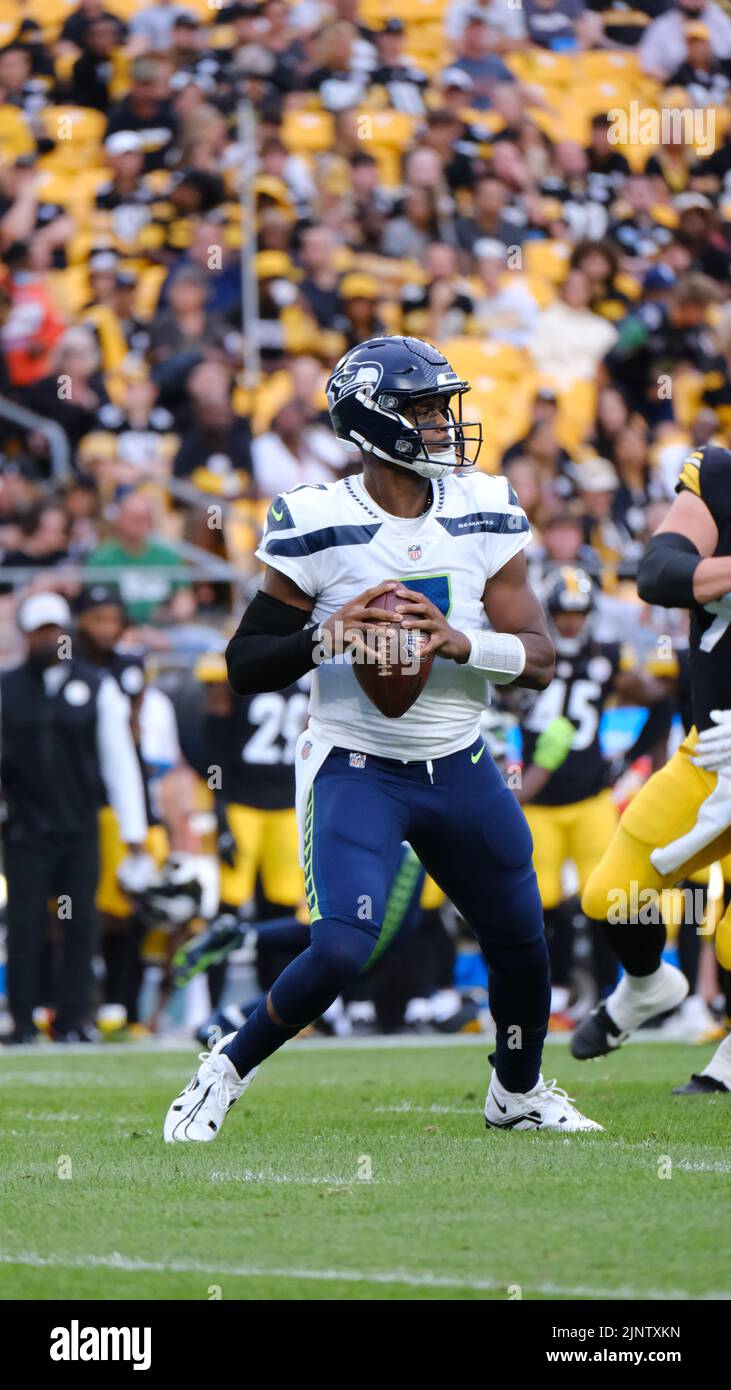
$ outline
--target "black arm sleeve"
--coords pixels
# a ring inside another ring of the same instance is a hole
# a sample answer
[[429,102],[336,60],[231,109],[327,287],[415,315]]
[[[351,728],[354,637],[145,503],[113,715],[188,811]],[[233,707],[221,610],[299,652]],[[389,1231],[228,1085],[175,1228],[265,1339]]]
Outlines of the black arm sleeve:
[[295,682],[315,665],[314,652],[318,644],[315,625],[307,625],[311,616],[302,609],[259,591],[252,600],[226,650],[228,677],[230,686],[239,696],[281,690]]
[[665,532],[651,538],[639,565],[637,585],[640,598],[647,603],[667,607],[691,608],[695,601],[693,591],[693,575],[702,558],[693,542],[681,533]]

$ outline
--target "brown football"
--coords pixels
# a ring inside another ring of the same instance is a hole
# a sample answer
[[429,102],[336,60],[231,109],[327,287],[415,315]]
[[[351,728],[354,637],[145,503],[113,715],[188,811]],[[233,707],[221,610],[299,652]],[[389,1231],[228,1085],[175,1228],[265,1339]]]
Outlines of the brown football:
[[[419,649],[427,637],[418,630],[402,629],[397,618],[394,628],[380,631],[381,625],[374,624],[368,635],[368,645],[378,651],[380,660],[376,661],[354,660],[353,668],[363,691],[384,716],[397,719],[408,710],[422,692],[432,667],[433,657],[421,658]],[[392,611],[404,600],[397,598],[395,591],[390,591],[372,599],[368,606]]]

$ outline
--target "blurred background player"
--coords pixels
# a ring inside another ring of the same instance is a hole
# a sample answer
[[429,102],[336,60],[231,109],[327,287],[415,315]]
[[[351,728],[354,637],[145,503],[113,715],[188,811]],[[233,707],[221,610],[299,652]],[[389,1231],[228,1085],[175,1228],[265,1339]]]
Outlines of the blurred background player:
[[[574,730],[569,751],[545,785],[532,795],[523,795],[524,809],[534,838],[534,859],[544,911],[552,974],[552,1026],[574,1026],[566,1011],[569,1003],[577,899],[564,893],[564,872],[569,861],[574,865],[581,892],[615,827],[618,813],[608,784],[609,766],[600,743],[600,724],[609,698],[645,705],[666,700],[666,687],[638,670],[624,670],[620,643],[598,642],[593,635],[592,617],[596,604],[595,584],[585,571],[565,565],[549,577],[542,594],[557,655],[555,679],[538,696],[522,724],[523,754],[526,764],[534,761],[538,738],[558,716],[569,720]],[[607,971],[602,958],[594,966],[601,986]]]
[[[677,485],[677,498],[647,547],[639,572],[639,592],[646,602],[690,609],[690,679],[693,724],[687,737],[669,762],[649,780],[628,807],[604,855],[588,881],[583,896],[584,910],[594,917],[607,916],[621,891],[626,905],[624,913],[613,912],[606,925],[607,937],[626,971],[617,987],[579,1026],[571,1039],[571,1050],[580,1060],[614,1051],[641,1023],[684,1000],[689,984],[681,972],[662,958],[666,929],[658,910],[651,921],[631,919],[631,891],[668,888],[731,852],[731,712],[729,705],[731,662],[731,451],[709,445],[694,451],[683,463]],[[680,1091],[731,1091],[731,1038],[726,1038],[702,1073]],[[731,907],[727,907],[716,931],[716,949],[721,966],[731,967]]]

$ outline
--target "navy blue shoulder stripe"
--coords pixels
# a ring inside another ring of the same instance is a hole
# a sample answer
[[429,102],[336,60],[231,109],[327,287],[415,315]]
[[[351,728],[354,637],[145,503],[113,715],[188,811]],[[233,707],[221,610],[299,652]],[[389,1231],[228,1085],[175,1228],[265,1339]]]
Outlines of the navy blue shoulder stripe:
[[273,556],[292,557],[311,555],[320,551],[336,547],[369,543],[381,528],[382,522],[373,524],[329,527],[292,537],[272,540],[267,536],[264,546],[266,553]]
[[273,500],[269,508],[266,519],[268,531],[275,530],[293,529],[296,524],[284,499],[280,494]]
[[526,515],[509,512],[477,512],[458,517],[437,517],[438,522],[450,535],[457,536],[470,535],[480,532],[500,533],[511,532],[525,532],[530,527]]

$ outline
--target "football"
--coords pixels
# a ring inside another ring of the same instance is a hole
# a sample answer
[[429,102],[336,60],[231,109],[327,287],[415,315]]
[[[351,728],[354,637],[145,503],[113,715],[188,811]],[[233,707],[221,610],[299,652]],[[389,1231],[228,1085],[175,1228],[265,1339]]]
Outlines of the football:
[[[389,718],[399,718],[410,708],[421,693],[430,674],[433,657],[421,658],[421,647],[426,641],[425,635],[417,630],[402,629],[397,618],[393,628],[374,624],[368,635],[368,646],[376,651],[378,658],[371,661],[354,659],[353,669],[364,692],[383,715]],[[398,598],[394,590],[373,598],[368,606],[393,611],[403,600]]]

